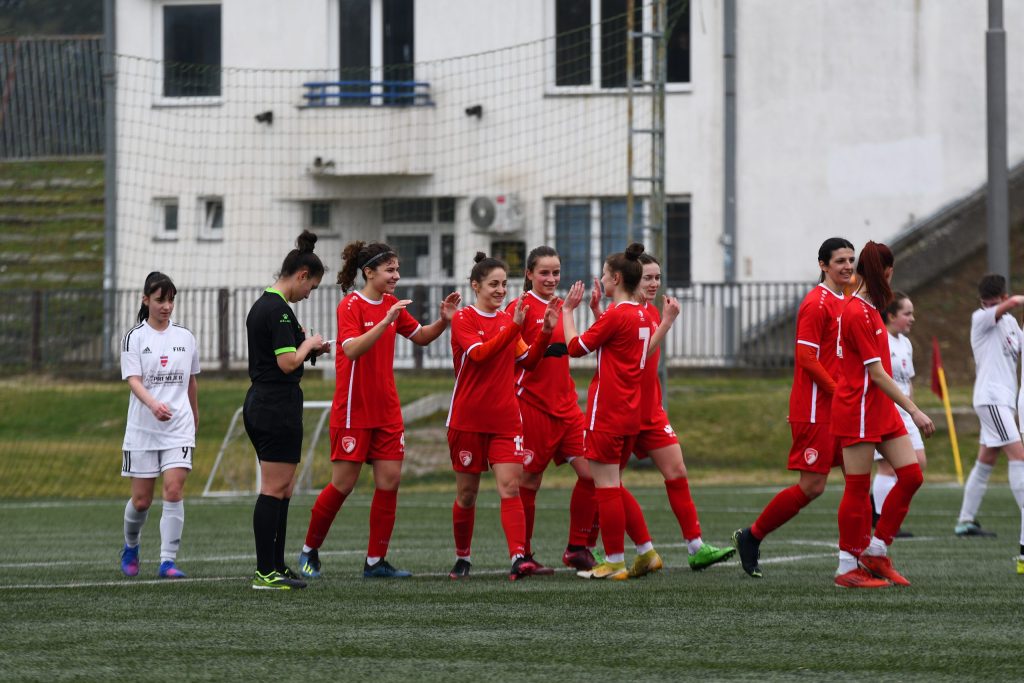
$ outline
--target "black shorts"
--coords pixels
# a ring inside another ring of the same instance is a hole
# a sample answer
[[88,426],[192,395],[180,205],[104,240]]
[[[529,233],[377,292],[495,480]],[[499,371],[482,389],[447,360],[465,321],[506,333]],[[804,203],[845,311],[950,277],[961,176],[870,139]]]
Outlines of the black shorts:
[[246,432],[255,449],[258,459],[262,461],[296,463],[300,462],[303,433],[303,423],[302,419],[303,393],[298,383],[280,384],[257,383],[250,387],[243,405],[243,419]]

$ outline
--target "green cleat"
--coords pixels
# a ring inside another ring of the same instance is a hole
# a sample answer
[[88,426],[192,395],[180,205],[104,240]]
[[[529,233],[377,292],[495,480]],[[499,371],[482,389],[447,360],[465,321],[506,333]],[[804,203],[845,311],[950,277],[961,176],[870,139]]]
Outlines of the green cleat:
[[663,568],[663,561],[659,554],[653,549],[636,556],[633,564],[628,573],[629,578],[638,578],[658,571]]
[[718,548],[705,542],[696,553],[689,555],[688,562],[692,571],[701,571],[713,565],[730,559],[736,552],[736,548],[731,547],[727,548]]
[[277,571],[272,571],[266,574],[262,574],[256,570],[252,582],[252,588],[255,590],[282,590],[301,589],[306,587],[306,583],[302,580],[289,578]]
[[1016,573],[1019,575],[1024,575],[1024,554],[1016,559]]

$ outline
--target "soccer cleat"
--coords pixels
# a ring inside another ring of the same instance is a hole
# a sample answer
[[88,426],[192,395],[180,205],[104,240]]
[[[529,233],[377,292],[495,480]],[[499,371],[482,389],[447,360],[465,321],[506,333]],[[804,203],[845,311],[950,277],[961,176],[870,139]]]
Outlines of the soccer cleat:
[[608,562],[607,560],[588,571],[580,571],[576,573],[580,578],[593,579],[603,579],[617,581],[628,580],[630,573],[626,568],[624,562]]
[[302,581],[303,577],[298,573],[293,570],[289,567],[286,566],[282,569],[278,570],[283,576],[289,579],[299,580]]
[[137,576],[139,572],[139,546],[129,547],[126,543],[121,552],[121,570],[125,576],[132,577]]
[[536,565],[532,572],[532,575],[537,576],[549,576],[554,574],[555,570],[552,568],[544,565],[535,560],[531,552],[524,557]]
[[753,536],[749,527],[736,530],[732,537],[733,545],[738,552],[743,570],[750,576],[754,578],[763,578],[763,574],[759,564],[759,549],[760,541]]
[[176,567],[174,560],[167,560],[162,562],[159,568],[158,573],[158,578],[177,579],[186,578],[186,574]]
[[996,537],[996,533],[982,529],[980,523],[975,520],[958,523],[954,530],[956,536],[961,537]]
[[411,572],[404,570],[396,569],[382,557],[373,567],[364,561],[363,578],[407,578],[412,576]]
[[895,538],[911,538],[915,536],[912,532],[903,530],[904,529],[900,528],[895,535]]
[[272,571],[266,574],[262,574],[257,570],[254,575],[252,582],[252,588],[256,590],[283,590],[302,589],[307,586],[306,582],[298,579],[289,578],[280,572],[276,571]]
[[536,562],[529,556],[515,559],[509,573],[509,581],[515,581],[534,574],[538,566]]
[[628,572],[629,578],[639,578],[658,571],[663,568],[663,561],[659,554],[653,548],[645,552],[636,556],[632,565]]
[[859,567],[843,574],[836,574],[834,582],[837,587],[850,588],[885,588],[891,585],[889,582],[883,579],[877,578],[867,571]]
[[321,577],[321,563],[318,554],[318,549],[311,549],[308,553],[300,551],[298,558],[299,571],[303,577],[310,578],[317,578]]
[[592,553],[587,547],[579,550],[571,550],[567,548],[564,553],[562,559],[563,564],[579,571],[588,571],[594,568],[598,563]]
[[449,574],[449,578],[454,580],[465,579],[470,576],[471,562],[468,560],[458,557],[456,562]]
[[689,555],[688,562],[692,571],[701,571],[709,567],[714,564],[728,560],[736,553],[736,548],[731,547],[727,548],[718,548],[709,544],[705,543],[696,553]]
[[909,581],[898,572],[892,565],[891,559],[885,556],[881,556],[862,554],[858,561],[859,566],[877,578],[884,579],[896,585],[903,586],[907,586],[911,585]]
[[1024,575],[1024,555],[1017,557],[1016,562],[1016,573],[1019,575]]

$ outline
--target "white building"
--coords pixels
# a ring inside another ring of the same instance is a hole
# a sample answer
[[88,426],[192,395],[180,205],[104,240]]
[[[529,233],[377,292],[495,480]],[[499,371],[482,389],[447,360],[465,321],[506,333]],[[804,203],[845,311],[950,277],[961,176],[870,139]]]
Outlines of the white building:
[[[399,249],[406,283],[465,279],[476,250],[496,251],[514,262],[533,246],[547,242],[560,250],[568,279],[597,273],[602,256],[625,245],[626,144],[624,22],[601,22],[624,10],[627,0],[186,0],[118,0],[116,7],[118,67],[118,288],[136,288],[155,266],[174,274],[185,287],[267,283],[300,229],[312,226],[323,235],[325,262],[336,271],[341,247],[351,239],[384,239]],[[985,3],[974,0],[739,0],[737,12],[737,276],[742,282],[814,279],[816,246],[827,236],[882,240],[985,183]],[[668,282],[723,280],[724,91],[723,0],[693,0],[671,38],[667,115]],[[1024,159],[1024,79],[1024,2],[1006,2],[1010,162]],[[499,214],[487,231],[472,225],[469,208],[473,198],[507,196],[517,215]],[[167,60],[213,65],[209,71],[169,66]],[[646,142],[638,135],[640,174],[650,158]],[[384,92],[380,80],[423,83]],[[647,123],[648,103],[640,98],[637,126]],[[649,46],[640,61],[644,77],[651,67]],[[640,19],[649,26],[650,10],[644,5]],[[305,86],[342,81],[349,85]]]

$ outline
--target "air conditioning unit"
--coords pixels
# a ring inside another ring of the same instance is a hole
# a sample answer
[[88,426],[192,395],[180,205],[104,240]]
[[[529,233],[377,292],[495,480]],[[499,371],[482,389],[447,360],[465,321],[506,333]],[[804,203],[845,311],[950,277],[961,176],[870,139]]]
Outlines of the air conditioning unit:
[[470,221],[474,228],[481,232],[500,234],[506,234],[521,231],[524,226],[524,215],[518,197],[513,194],[492,194],[473,197],[469,203],[469,215]]

